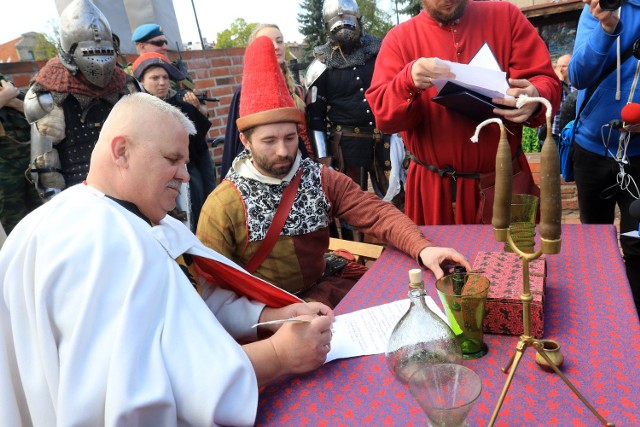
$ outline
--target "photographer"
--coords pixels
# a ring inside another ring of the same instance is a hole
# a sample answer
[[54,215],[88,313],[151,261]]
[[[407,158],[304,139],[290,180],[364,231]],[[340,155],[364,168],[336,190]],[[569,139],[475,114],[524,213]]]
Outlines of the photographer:
[[[166,37],[161,26],[154,23],[142,24],[134,30],[132,34],[132,40],[136,45],[137,50],[140,55],[152,52],[166,56],[169,49],[169,42]],[[180,66],[181,64],[174,61],[170,64],[180,70],[183,75],[182,79],[178,81],[171,80],[171,89],[177,92],[181,100],[190,104],[199,109],[202,114],[208,117],[208,109],[205,104],[206,98],[206,94],[198,94],[194,92],[195,88],[195,84],[188,74],[186,68]],[[133,71],[129,72],[133,76]]]
[[[636,132],[619,132],[613,122],[621,119],[621,110],[628,102],[640,103],[640,89],[636,89],[640,54],[637,41],[640,37],[640,2],[636,0],[619,1],[611,0],[584,0],[585,6],[579,21],[572,59],[569,65],[569,78],[574,87],[579,89],[577,109],[581,108],[590,87],[593,92],[581,114],[576,127],[575,142],[572,147],[575,181],[577,187],[581,222],[585,224],[614,223],[616,204],[620,210],[620,233],[638,229],[638,221],[632,218],[629,212],[629,204],[640,196],[637,185],[640,181],[640,135]],[[636,305],[640,310],[640,239],[622,236],[620,240],[628,277]]]
[[[189,161],[187,168],[190,176],[189,187],[191,217],[190,226],[194,233],[203,203],[209,194],[215,188],[216,176],[215,171],[206,140],[211,124],[207,117],[202,114],[198,108],[187,102],[174,91],[170,89],[170,81],[180,80],[184,77],[182,73],[170,63],[167,57],[158,53],[149,52],[142,55],[134,62],[132,67],[135,78],[140,82],[145,91],[180,109],[194,124],[197,133],[189,136]],[[174,215],[179,219],[186,220],[179,215]],[[189,212],[185,212],[188,218]]]

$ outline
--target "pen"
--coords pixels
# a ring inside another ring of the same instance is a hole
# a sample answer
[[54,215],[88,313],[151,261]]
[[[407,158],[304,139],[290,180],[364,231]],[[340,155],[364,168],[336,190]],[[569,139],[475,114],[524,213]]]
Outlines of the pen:
[[253,325],[252,328],[259,327],[257,326],[272,325],[288,323],[309,323],[312,321],[308,320],[301,319],[295,318],[290,318],[286,319],[282,319],[263,322],[260,322]]

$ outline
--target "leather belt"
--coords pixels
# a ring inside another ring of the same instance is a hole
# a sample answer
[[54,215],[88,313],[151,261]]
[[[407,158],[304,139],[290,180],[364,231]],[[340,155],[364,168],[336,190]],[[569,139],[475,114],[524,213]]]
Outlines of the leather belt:
[[[424,167],[430,171],[436,173],[441,177],[450,177],[455,181],[458,177],[463,178],[480,179],[481,175],[480,173],[473,173],[459,172],[455,170],[452,166],[446,166],[443,168],[438,168],[432,165],[424,163],[416,158],[412,153],[408,151],[408,156],[410,160]],[[522,150],[522,146],[519,146],[513,159],[514,168],[513,173],[515,173],[520,170],[517,160]],[[515,165],[518,164],[517,171]]]
[[333,132],[339,133],[343,136],[347,137],[373,139],[375,143],[383,141],[389,143],[391,134],[385,134],[377,128],[369,127],[357,127],[341,125],[337,125],[332,128]]
[[346,135],[347,133],[360,135],[361,134],[369,136],[376,134],[383,134],[379,129],[372,127],[368,127],[360,126],[362,127],[355,126],[337,125],[332,128],[336,132],[341,132]]
[[455,181],[457,177],[479,179],[481,174],[477,173],[468,173],[458,172],[451,166],[446,166],[441,169],[429,164],[424,163],[416,158],[411,152],[407,152],[410,160],[424,167],[430,171],[436,173],[441,177],[445,177],[446,176],[451,178]]

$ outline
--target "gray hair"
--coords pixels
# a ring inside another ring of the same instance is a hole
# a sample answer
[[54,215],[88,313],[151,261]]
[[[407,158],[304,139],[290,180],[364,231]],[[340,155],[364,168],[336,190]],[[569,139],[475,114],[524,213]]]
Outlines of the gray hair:
[[191,120],[181,111],[177,108],[157,97],[147,93],[139,92],[124,96],[117,102],[113,108],[114,113],[121,109],[130,109],[130,111],[137,111],[141,109],[150,108],[160,113],[167,114],[175,118],[189,135],[195,135],[196,131],[195,126]]

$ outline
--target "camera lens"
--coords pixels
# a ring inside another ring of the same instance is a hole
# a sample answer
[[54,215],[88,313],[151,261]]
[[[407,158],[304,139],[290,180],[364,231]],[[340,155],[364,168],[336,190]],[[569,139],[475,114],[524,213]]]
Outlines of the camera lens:
[[604,11],[614,11],[618,9],[622,4],[622,0],[600,0],[599,4],[600,4],[601,9]]

